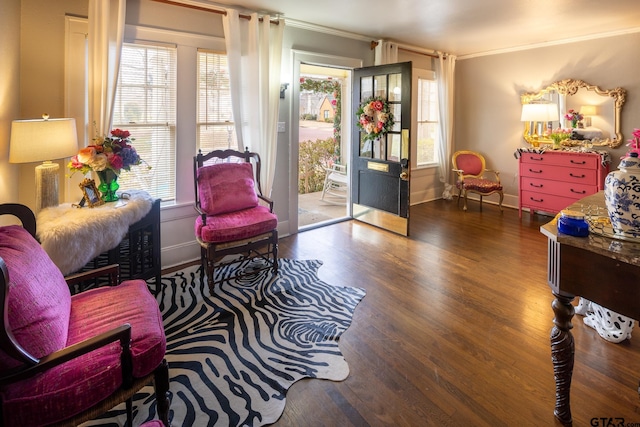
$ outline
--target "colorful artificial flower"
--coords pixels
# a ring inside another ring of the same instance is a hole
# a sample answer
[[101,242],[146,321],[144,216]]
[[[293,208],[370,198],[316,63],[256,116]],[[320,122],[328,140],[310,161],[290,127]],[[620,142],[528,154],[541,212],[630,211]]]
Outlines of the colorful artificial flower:
[[568,120],[571,121],[572,125],[575,127],[576,124],[583,119],[583,115],[576,111],[572,109],[569,109],[567,113],[566,113],[564,117]]
[[103,137],[98,137],[93,140],[93,144],[79,150],[78,154],[72,157],[67,166],[71,173],[80,172],[85,174],[91,171],[99,172],[110,169],[118,175],[124,170],[129,171],[132,166],[141,164],[143,162],[136,150],[131,144],[135,140],[131,136],[130,132],[126,130],[116,129],[111,131],[109,136]]
[[362,129],[366,134],[363,140],[374,140],[379,138],[391,130],[394,124],[394,117],[390,110],[389,105],[386,100],[380,97],[372,97],[363,101],[356,113],[358,127]]
[[640,129],[635,129],[632,133],[632,139],[629,139],[627,145],[629,149],[625,155],[620,158],[623,158],[628,156],[632,153],[637,153],[640,158]]

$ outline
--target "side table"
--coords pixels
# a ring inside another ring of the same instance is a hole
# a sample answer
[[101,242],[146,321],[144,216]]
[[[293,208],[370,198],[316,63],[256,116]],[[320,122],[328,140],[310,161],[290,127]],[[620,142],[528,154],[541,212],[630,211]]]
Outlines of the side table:
[[[130,226],[125,236],[119,244],[114,248],[102,253],[84,266],[81,270],[93,269],[112,264],[120,264],[120,280],[141,279],[147,281],[153,278],[155,285],[155,293],[158,294],[160,290],[161,280],[160,204],[160,199],[156,199],[153,203],[152,208],[146,216]],[[101,286],[98,282],[82,284],[76,291],[82,291],[92,287]]]
[[[129,198],[92,208],[76,208],[68,203],[44,209],[37,214],[37,237],[42,246],[65,276],[80,271],[113,263],[120,263],[121,279],[125,280],[137,278],[147,280],[154,277],[159,291],[161,271],[160,248],[160,200],[154,200],[145,191],[128,191]],[[100,284],[95,283],[72,290],[77,292]]]

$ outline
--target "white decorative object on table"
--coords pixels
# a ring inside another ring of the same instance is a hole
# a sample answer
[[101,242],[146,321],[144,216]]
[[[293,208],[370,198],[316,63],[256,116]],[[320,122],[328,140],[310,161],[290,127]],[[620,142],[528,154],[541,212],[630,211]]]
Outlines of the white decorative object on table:
[[617,171],[610,172],[605,179],[605,190],[604,188],[605,201],[611,222],[612,227],[615,233],[627,237],[640,237],[640,160],[637,152],[629,152],[622,160]]
[[635,324],[635,320],[631,318],[616,313],[581,297],[578,305],[575,309],[575,313],[584,316],[584,323],[596,330],[601,337],[606,340],[615,343],[619,343],[627,339],[631,339],[631,333]]

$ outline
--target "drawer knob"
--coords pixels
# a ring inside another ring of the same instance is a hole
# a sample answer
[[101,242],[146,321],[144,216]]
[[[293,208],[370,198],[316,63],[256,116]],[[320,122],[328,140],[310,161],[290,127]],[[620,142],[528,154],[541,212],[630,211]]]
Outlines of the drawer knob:
[[542,188],[543,186],[543,184],[538,184],[530,183],[530,186],[536,188]]
[[534,173],[541,173],[544,171],[540,170],[534,170],[530,168],[529,167],[529,172]]
[[538,199],[531,197],[530,196],[530,200],[536,202],[540,203],[544,201],[544,199]]
[[578,165],[582,165],[586,164],[586,161],[582,160],[584,161],[576,161],[572,159],[571,158],[570,163]]
[[578,191],[577,191],[572,188],[569,190],[573,193],[580,194],[586,194],[586,190]]
[[576,175],[572,173],[570,173],[570,176],[576,178],[585,178],[585,175],[584,174],[580,175]]

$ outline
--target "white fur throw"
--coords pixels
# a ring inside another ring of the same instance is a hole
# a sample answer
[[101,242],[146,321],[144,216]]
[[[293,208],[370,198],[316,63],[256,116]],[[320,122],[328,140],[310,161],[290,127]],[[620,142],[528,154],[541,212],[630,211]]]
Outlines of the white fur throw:
[[92,208],[75,208],[68,203],[44,209],[37,214],[37,235],[42,246],[64,275],[76,272],[90,261],[102,253],[116,247],[125,236],[130,226],[143,218],[151,209],[153,201],[149,194],[143,191],[127,191],[130,199],[123,199]]

